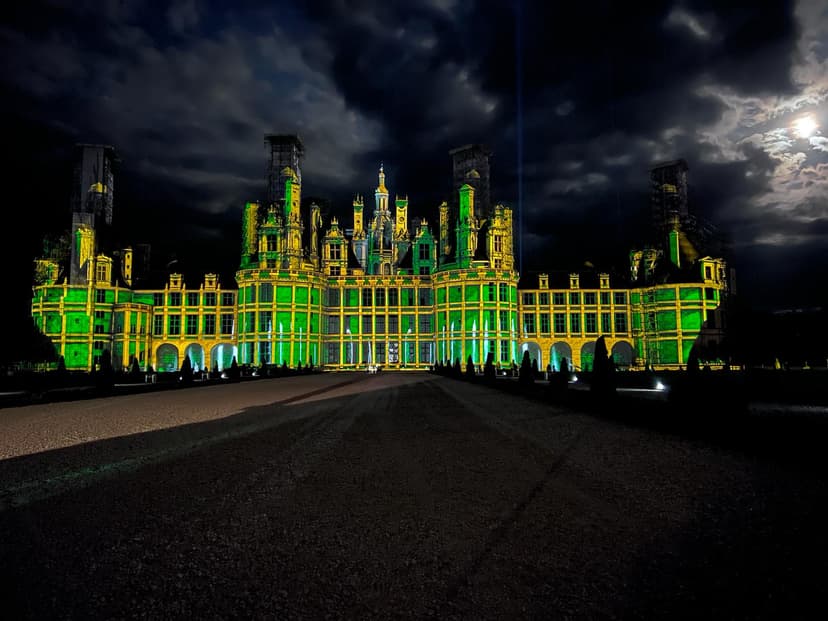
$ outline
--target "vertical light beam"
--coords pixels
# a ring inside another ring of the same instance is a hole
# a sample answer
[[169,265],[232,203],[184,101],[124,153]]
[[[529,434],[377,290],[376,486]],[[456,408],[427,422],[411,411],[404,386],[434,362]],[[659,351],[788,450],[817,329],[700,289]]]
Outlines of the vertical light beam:
[[522,0],[516,0],[516,32],[515,36],[516,56],[516,102],[517,166],[518,214],[518,273],[522,273],[522,266],[524,249],[523,238],[523,127],[522,100],[522,9]]

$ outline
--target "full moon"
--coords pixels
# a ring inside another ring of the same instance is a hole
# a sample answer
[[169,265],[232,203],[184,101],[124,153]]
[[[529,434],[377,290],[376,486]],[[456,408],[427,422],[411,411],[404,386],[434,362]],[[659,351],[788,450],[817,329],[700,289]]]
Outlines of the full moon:
[[817,128],[817,124],[813,117],[809,116],[798,118],[794,123],[794,132],[801,138],[808,138],[814,134]]

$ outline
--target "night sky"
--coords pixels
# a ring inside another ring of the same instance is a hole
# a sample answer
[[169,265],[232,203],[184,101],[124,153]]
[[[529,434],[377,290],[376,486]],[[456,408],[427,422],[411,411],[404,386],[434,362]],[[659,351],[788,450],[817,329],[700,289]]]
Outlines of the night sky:
[[648,240],[648,168],[656,162],[683,157],[689,163],[690,209],[730,235],[739,293],[759,308],[778,309],[826,305],[828,270],[828,3],[816,0],[793,2],[524,2],[521,9],[512,3],[450,0],[407,2],[173,2],[55,0],[6,8],[0,28],[6,216],[19,219],[14,290],[21,291],[18,308],[27,310],[32,258],[39,250],[42,233],[68,228],[72,146],[76,141],[115,145],[122,160],[115,186],[115,219],[125,243],[151,242],[156,263],[176,258],[192,273],[219,270],[226,284],[238,263],[241,206],[264,196],[265,133],[298,133],[304,141],[303,195],[319,197],[329,215],[348,216],[354,192],[372,200],[379,163],[384,163],[390,193],[410,196],[409,213],[435,219],[437,205],[451,189],[450,148],[476,141],[492,148],[492,199],[517,207],[522,170],[523,271],[575,269],[589,261],[600,269],[625,270],[629,248]]

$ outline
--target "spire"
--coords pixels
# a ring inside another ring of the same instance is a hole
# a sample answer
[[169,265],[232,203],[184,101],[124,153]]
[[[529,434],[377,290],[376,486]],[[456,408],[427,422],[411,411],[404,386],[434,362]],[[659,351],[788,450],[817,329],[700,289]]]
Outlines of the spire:
[[383,193],[387,194],[389,192],[385,186],[385,176],[383,163],[381,162],[379,173],[379,184],[377,188],[377,193]]

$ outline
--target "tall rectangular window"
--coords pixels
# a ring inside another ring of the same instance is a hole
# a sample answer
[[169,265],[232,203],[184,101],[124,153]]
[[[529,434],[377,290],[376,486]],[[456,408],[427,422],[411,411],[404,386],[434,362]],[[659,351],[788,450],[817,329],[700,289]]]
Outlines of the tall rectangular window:
[[273,285],[270,283],[261,283],[259,287],[259,301],[263,303],[268,303],[273,301]]
[[531,292],[527,292],[522,294],[522,304],[528,306],[534,306],[535,302],[535,294]]
[[432,354],[431,356],[432,348],[430,342],[420,342],[419,353],[419,357],[420,363],[432,363]]
[[181,306],[181,292],[174,292],[169,294],[169,306]]
[[422,243],[418,245],[419,249],[419,260],[430,260],[430,248],[428,244],[422,244]]
[[204,295],[204,306],[214,307],[216,304],[216,292],[206,292]]
[[209,314],[204,316],[204,333],[207,335],[215,335],[215,315]]
[[406,306],[414,306],[414,288],[402,288],[402,304]]
[[375,291],[375,306],[385,306],[385,288],[377,288]]
[[227,313],[221,315],[221,334],[225,335],[229,335],[233,333],[233,328],[234,318],[233,314]]
[[376,334],[385,334],[385,316],[381,315],[377,315],[375,318],[375,330]]
[[421,333],[429,333],[433,331],[432,318],[432,314],[422,314],[418,316],[418,331]]
[[370,334],[373,332],[372,325],[372,315],[362,315],[362,334]]
[[389,306],[399,306],[399,291],[396,287],[388,288],[388,293],[387,298]]
[[611,315],[607,312],[603,312],[605,313],[601,313],[601,329],[602,333],[606,334],[610,334],[612,331]]
[[580,315],[577,313],[571,313],[570,316],[570,331],[573,333],[578,333],[581,331],[580,322]]
[[569,304],[572,305],[579,305],[580,303],[580,294],[577,292],[570,292],[569,297]]
[[597,332],[597,318],[596,313],[585,313],[584,317],[585,323],[585,331],[591,334]]
[[259,324],[258,328],[260,332],[267,332],[271,330],[272,312],[270,311],[259,311]]
[[486,301],[496,301],[495,292],[495,287],[494,283],[488,283],[485,285],[486,295]]
[[266,235],[266,252],[276,252],[278,248],[278,241],[276,235]]
[[499,331],[505,331],[509,330],[508,319],[508,311],[499,311]]
[[155,315],[153,318],[153,335],[158,336],[163,334],[164,319],[163,315]]
[[221,306],[233,306],[235,302],[235,297],[234,293],[230,292],[223,292],[221,295]]
[[566,313],[554,313],[554,332],[557,334],[566,334]]
[[606,306],[610,304],[610,293],[608,292],[601,292],[600,295],[600,304]]
[[340,334],[340,319],[338,315],[328,315],[327,318],[326,334]]
[[260,364],[269,364],[271,361],[270,357],[271,355],[271,341],[259,341],[259,358]]
[[627,333],[627,318],[625,313],[615,313],[615,329],[616,333]]
[[180,315],[176,314],[168,316],[168,335],[179,335],[181,327],[180,322]]
[[372,306],[373,296],[372,290],[369,288],[362,288],[362,305],[366,307]]
[[550,317],[549,313],[540,313],[540,332],[547,335],[550,331]]
[[499,360],[502,362],[509,362],[509,340],[500,340],[500,353]]
[[341,260],[342,256],[341,248],[342,248],[341,244],[330,244],[330,259],[334,261]]
[[584,292],[584,305],[596,305],[597,302],[596,297],[597,297],[595,292]]
[[527,333],[535,333],[535,317],[534,313],[524,313],[523,316],[524,331]]
[[198,300],[199,296],[197,292],[188,292],[186,295],[186,306],[198,306]]
[[398,315],[394,314],[388,316],[388,334],[395,334],[399,333],[399,320]]
[[186,317],[186,324],[185,329],[187,335],[196,335],[198,332],[198,315],[194,314],[187,314]]
[[548,306],[549,304],[549,293],[547,292],[540,292],[539,295],[539,305],[544,306]]
[[432,306],[432,300],[431,289],[423,287],[418,289],[418,302],[419,306]]
[[565,294],[562,292],[553,292],[553,304],[561,306],[565,304]]
[[154,293],[153,296],[153,305],[156,306],[162,306],[163,304],[163,294],[161,293]]
[[508,289],[506,283],[499,283],[498,289],[499,291],[499,301],[508,301]]
[[626,303],[626,292],[615,292],[614,295],[614,303],[617,305],[625,305]]
[[326,361],[329,363],[333,363],[335,364],[340,362],[339,347],[339,343],[335,342],[331,343],[326,343]]

